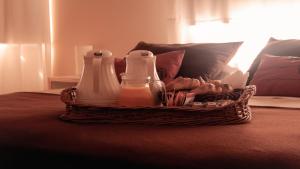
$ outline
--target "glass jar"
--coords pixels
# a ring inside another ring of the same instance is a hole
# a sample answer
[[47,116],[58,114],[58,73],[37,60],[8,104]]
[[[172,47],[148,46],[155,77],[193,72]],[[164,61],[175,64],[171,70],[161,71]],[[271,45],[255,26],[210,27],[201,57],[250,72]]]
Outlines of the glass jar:
[[120,106],[131,107],[145,107],[154,106],[154,99],[151,91],[149,85],[150,81],[150,77],[140,78],[139,79],[130,77],[123,74],[122,77],[121,87],[120,91],[119,100],[119,104]]
[[162,106],[166,104],[166,90],[165,83],[163,81],[157,80],[151,80],[150,85],[150,89],[152,93],[154,101],[155,106]]

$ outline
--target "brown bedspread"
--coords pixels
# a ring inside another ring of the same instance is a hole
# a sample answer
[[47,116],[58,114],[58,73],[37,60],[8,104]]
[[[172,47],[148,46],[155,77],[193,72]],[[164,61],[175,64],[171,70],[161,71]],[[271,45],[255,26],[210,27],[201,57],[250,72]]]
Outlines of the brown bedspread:
[[245,168],[280,168],[284,169],[293,168],[300,168],[300,110],[291,109],[252,108],[253,119],[249,124],[218,126],[212,126],[160,127],[136,125],[119,125],[81,124],[68,123],[58,120],[58,116],[64,112],[64,104],[60,102],[59,96],[47,94],[23,93],[0,95],[0,168],[32,167],[47,168],[100,168],[104,166],[111,168],[115,167],[122,168],[126,167],[147,168]]

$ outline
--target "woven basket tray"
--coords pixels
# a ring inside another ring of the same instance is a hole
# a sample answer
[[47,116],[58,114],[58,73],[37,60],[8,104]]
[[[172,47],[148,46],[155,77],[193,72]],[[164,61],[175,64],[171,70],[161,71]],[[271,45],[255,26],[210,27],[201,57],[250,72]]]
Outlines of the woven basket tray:
[[[238,92],[234,91],[236,93],[228,95],[234,95],[236,99],[229,99],[233,101],[226,106],[214,108],[202,107],[201,108],[184,106],[182,107],[138,107],[134,108],[124,107],[101,107],[85,105],[80,105],[76,104],[76,88],[69,88],[64,90],[61,95],[61,99],[66,105],[66,112],[60,116],[60,119],[71,122],[82,123],[91,123],[114,124],[136,124],[159,125],[210,125],[239,124],[249,122],[252,116],[250,108],[248,105],[249,98],[254,95],[256,90],[255,86],[251,85],[246,87]],[[209,96],[207,101],[212,101],[213,96]],[[236,98],[237,92],[240,95]],[[219,99],[221,96],[216,95]]]

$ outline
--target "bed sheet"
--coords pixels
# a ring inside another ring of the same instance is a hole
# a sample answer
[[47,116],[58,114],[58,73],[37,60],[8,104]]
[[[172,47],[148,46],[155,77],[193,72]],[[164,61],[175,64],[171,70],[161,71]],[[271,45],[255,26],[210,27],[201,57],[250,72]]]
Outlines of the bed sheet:
[[81,124],[67,123],[59,120],[58,116],[65,111],[65,106],[60,100],[58,95],[52,94],[30,93],[15,93],[0,96],[0,168],[7,168],[25,167],[48,168],[58,167],[71,168],[97,168],[101,167],[120,168],[130,167],[135,168],[240,168],[248,169],[269,168],[282,168],[286,169],[293,168],[300,168],[300,109],[295,109],[252,107],[253,118],[250,123],[239,125],[209,126],[184,126],[168,127],[133,125],[117,125]]

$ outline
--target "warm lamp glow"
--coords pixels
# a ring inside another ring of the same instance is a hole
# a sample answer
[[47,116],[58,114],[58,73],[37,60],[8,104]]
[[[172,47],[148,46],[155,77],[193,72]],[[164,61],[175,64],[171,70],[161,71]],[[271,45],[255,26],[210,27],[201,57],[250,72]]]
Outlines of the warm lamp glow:
[[196,42],[200,43],[211,42],[219,42],[242,41],[244,42],[228,65],[236,67],[245,72],[246,72],[257,55],[266,44],[269,38],[273,37],[281,39],[287,39],[291,38],[295,39],[300,38],[300,23],[297,21],[300,16],[300,3],[294,3],[293,5],[289,5],[289,3],[277,5],[275,3],[267,7],[250,7],[246,9],[236,10],[230,13],[232,19],[231,19],[229,23],[224,23],[220,21],[204,22],[199,23],[193,26],[186,26],[182,32],[183,42]]
[[44,75],[42,71],[40,71],[38,72],[40,79],[44,79]]
[[21,62],[25,62],[26,61],[24,56],[22,54],[20,57]]
[[[6,47],[6,44],[0,44],[0,54],[5,53],[4,52]],[[2,55],[0,55],[0,56],[1,56]]]
[[51,60],[51,75],[53,75],[54,65],[54,27],[53,22],[54,24],[53,17],[54,10],[53,7],[53,0],[49,0],[49,20],[50,24],[49,22],[50,30],[50,46],[51,44],[50,48],[51,52],[50,50]]
[[50,27],[50,40],[52,44],[54,38],[53,29],[53,0],[49,0],[49,16],[50,20],[49,18],[50,25],[49,23]]

